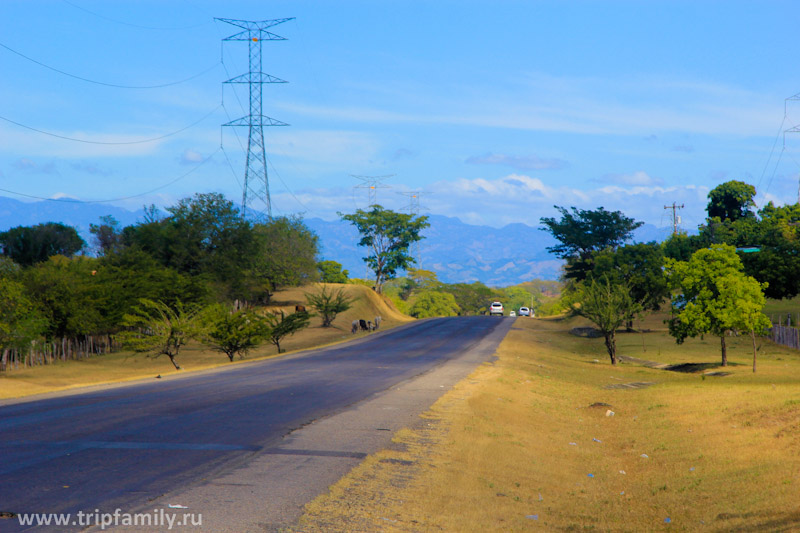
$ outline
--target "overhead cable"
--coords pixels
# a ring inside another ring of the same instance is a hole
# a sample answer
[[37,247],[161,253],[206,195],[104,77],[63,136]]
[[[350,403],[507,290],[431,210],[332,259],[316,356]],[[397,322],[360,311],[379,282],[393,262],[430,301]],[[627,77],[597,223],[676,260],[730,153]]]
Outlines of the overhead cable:
[[187,130],[203,121],[217,111],[222,106],[218,106],[207,114],[195,122],[180,129],[157,137],[133,141],[121,141],[117,142],[99,141],[95,141],[71,137],[57,134],[29,126],[0,115],[0,120],[2,120],[15,125],[38,133],[65,140],[89,144],[104,145],[129,145],[142,144],[161,140],[165,138],[170,137]]
[[70,73],[56,68],[41,62],[26,55],[0,42],[1,47],[25,59],[38,65],[63,75],[89,83],[110,87],[128,89],[152,89],[168,87],[184,83],[197,78],[217,68],[218,64],[216,63],[202,72],[181,80],[166,83],[151,85],[143,85],[139,86],[110,83],[91,79],[76,75]]
[[212,22],[208,22],[182,27],[155,27],[135,24],[111,18],[85,8],[67,0],[61,0],[65,3],[75,8],[102,19],[119,24],[136,28],[151,30],[168,31],[191,29],[207,25]]

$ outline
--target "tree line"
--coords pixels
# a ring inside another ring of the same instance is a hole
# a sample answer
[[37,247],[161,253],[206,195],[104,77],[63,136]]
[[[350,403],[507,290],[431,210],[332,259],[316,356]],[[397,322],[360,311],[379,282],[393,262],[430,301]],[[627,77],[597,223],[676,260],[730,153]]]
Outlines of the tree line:
[[617,364],[615,332],[622,327],[632,328],[633,319],[645,313],[659,310],[666,300],[670,308],[669,331],[680,344],[687,338],[709,334],[719,337],[722,365],[727,365],[726,335],[735,330],[751,335],[753,347],[753,372],[756,368],[756,337],[771,325],[762,311],[767,298],[791,298],[800,292],[800,233],[800,205],[775,206],[771,202],[756,212],[754,203],[755,187],[740,181],[728,181],[708,193],[707,217],[696,234],[676,233],[662,243],[630,243],[634,230],[643,225],[618,211],[568,209],[556,206],[562,216],[541,218],[543,229],[555,237],[559,243],[547,250],[566,261],[563,279],[566,283],[565,301],[574,314],[582,315],[594,322],[603,335],[611,363]]
[[[35,364],[102,353],[118,347],[125,331],[135,330],[137,312],[157,322],[156,317],[177,319],[179,314],[190,314],[217,304],[232,310],[232,301],[267,305],[275,291],[283,287],[301,285],[318,280],[318,237],[297,217],[277,217],[264,222],[245,219],[233,203],[216,193],[186,197],[163,212],[153,206],[147,207],[142,221],[124,228],[112,217],[104,217],[90,228],[94,247],[89,247],[72,227],[57,223],[15,227],[0,234],[0,369],[12,363]],[[276,331],[277,324],[260,332]]]

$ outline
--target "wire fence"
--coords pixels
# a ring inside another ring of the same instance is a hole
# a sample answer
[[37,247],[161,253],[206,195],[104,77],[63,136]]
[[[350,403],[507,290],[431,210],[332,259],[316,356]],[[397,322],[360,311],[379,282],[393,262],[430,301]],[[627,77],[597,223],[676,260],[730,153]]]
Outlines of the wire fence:
[[791,325],[796,324],[800,325],[800,316],[795,317],[791,314],[779,315],[770,317],[773,325],[769,332],[769,336],[772,341],[778,344],[791,348],[800,350],[800,328]]

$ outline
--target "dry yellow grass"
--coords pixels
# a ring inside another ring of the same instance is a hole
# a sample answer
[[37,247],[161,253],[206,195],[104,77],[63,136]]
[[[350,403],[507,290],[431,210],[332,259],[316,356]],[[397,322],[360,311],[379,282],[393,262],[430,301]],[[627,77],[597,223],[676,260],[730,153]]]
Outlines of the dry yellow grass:
[[[751,372],[749,338],[729,338],[730,375],[722,377],[666,371],[633,364],[610,365],[601,340],[579,338],[566,333],[577,321],[519,319],[498,350],[498,360],[484,365],[440,399],[416,426],[397,435],[395,447],[372,456],[309,506],[297,529],[304,531],[483,531],[552,530],[649,531],[666,529],[721,531],[800,531],[800,355],[764,341],[757,375]],[[718,339],[693,340],[680,347],[662,330],[641,334],[620,334],[620,353],[643,359],[675,363],[716,363],[720,360]],[[637,382],[654,383],[648,387],[631,389],[608,387]],[[645,325],[663,328],[657,316]]]
[[[0,398],[12,398],[91,385],[115,383],[163,375],[164,376],[206,369],[277,356],[276,349],[272,344],[265,344],[254,350],[244,359],[230,363],[225,355],[198,344],[192,344],[182,350],[177,359],[184,371],[177,372],[165,356],[154,358],[145,355],[126,352],[93,357],[82,361],[58,362],[54,365],[12,370],[0,374]],[[350,325],[353,319],[373,320],[376,315],[382,316],[382,329],[393,327],[414,319],[398,312],[388,301],[364,286],[328,284],[335,289],[343,286],[346,293],[354,299],[352,308],[336,317],[331,328],[322,328],[320,317],[312,317],[310,327],[283,341],[282,349],[291,352],[340,342],[354,338],[350,331]],[[295,304],[305,304],[305,293],[315,290],[315,286],[278,291],[274,297],[272,309],[283,309],[286,313],[294,312]],[[359,332],[357,336],[368,335]]]

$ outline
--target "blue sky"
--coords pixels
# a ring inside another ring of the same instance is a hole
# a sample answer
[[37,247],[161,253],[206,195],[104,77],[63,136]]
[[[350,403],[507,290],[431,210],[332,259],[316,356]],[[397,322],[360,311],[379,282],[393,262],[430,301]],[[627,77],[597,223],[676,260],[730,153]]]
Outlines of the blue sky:
[[[758,186],[757,202],[795,203],[800,167],[800,133],[782,132],[800,123],[800,101],[784,101],[800,91],[795,24],[800,14],[798,2],[524,1],[188,1],[3,0],[0,6],[0,194],[20,199],[59,198],[107,202],[134,210],[146,204],[169,205],[196,192],[221,192],[240,202],[247,130],[219,126],[246,113],[247,95],[221,83],[247,71],[247,44],[220,41],[238,30],[212,18],[256,20],[297,17],[272,29],[289,40],[263,43],[263,70],[290,83],[264,86],[263,113],[291,125],[265,129],[273,212],[325,218],[367,206],[367,193],[351,175],[393,175],[378,192],[378,203],[399,210],[409,202],[402,192],[423,190],[422,205],[430,213],[461,217],[464,222],[500,226],[514,221],[536,225],[540,217],[554,215],[553,205],[620,210],[637,219],[663,227],[670,223],[664,205],[681,202],[684,228],[702,223],[708,190],[733,178]],[[77,79],[137,87],[191,80],[159,88],[120,88]],[[85,141],[64,140],[32,129]]]

